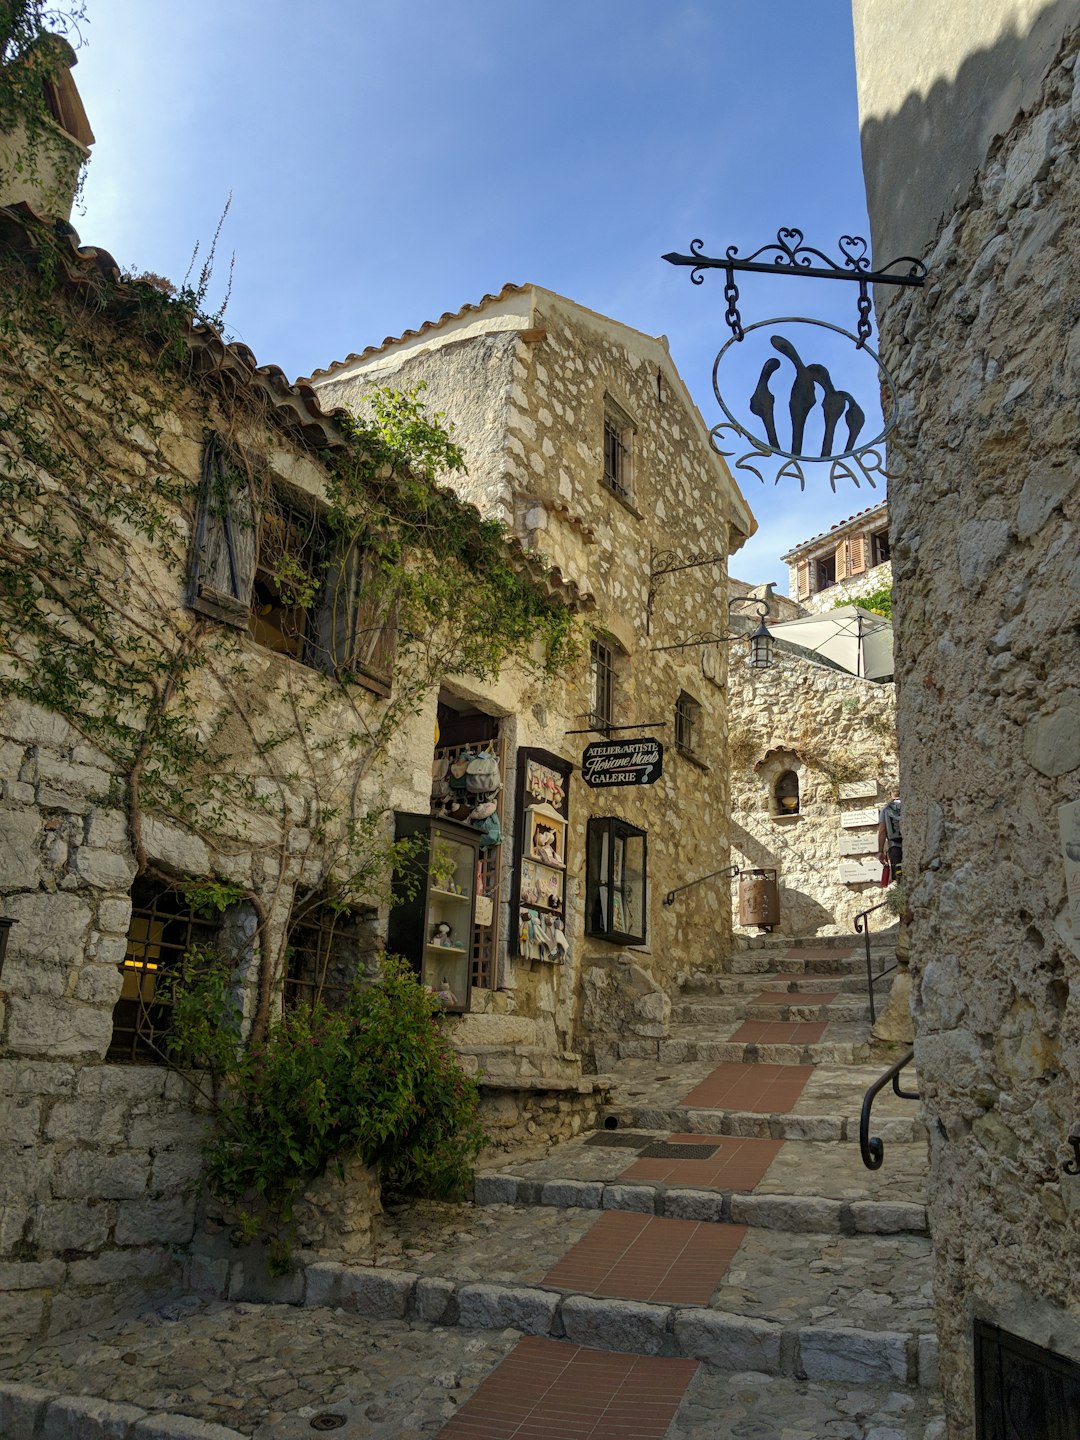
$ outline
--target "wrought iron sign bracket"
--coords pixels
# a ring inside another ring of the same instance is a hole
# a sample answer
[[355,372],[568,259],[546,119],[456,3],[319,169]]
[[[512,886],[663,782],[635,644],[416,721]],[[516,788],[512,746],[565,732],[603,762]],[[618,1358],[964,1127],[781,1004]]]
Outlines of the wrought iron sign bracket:
[[692,569],[724,564],[727,556],[717,553],[711,553],[702,555],[694,554],[684,559],[671,550],[657,551],[651,548],[650,561],[649,587],[646,610],[646,628],[647,634],[651,629],[651,620],[660,583],[666,576]]
[[564,735],[597,734],[606,735],[616,732],[631,730],[649,730],[661,728],[668,728],[669,721],[660,722],[643,722],[635,724],[613,726],[595,726],[563,732]]
[[[875,487],[878,478],[887,479],[883,446],[899,415],[896,383],[869,343],[872,332],[870,285],[923,287],[928,273],[924,263],[912,256],[899,257],[883,267],[873,267],[865,238],[846,234],[839,238],[839,260],[804,242],[803,231],[790,227],[778,229],[776,240],[743,257],[733,244],[720,256],[706,256],[702,239],[692,240],[689,253],[670,252],[661,257],[670,264],[691,268],[691,282],[702,285],[706,269],[724,273],[725,320],[730,332],[713,365],[713,390],[725,418],[709,432],[714,450],[725,459],[733,457],[733,468],[765,482],[765,467],[776,461],[775,482],[795,478],[804,489],[807,465],[824,463],[832,490],[841,478]],[[819,317],[784,315],[743,324],[736,275],[741,272],[850,281],[858,287],[856,331],[852,332]],[[823,345],[835,352],[842,341],[849,341],[860,361],[861,379],[836,383],[820,352]],[[742,366],[761,367],[749,399],[731,393],[729,377],[742,389]],[[876,415],[880,398],[883,426],[872,440],[862,436],[869,415]],[[865,361],[874,368],[868,376]]]
[[923,287],[927,274],[926,266],[918,259],[908,256],[898,257],[881,269],[872,269],[865,237],[844,235],[838,241],[842,261],[838,262],[816,248],[804,244],[804,232],[792,227],[783,227],[777,231],[777,240],[761,247],[748,257],[740,258],[737,245],[728,246],[723,258],[703,255],[704,242],[700,239],[691,240],[690,254],[670,252],[660,257],[673,265],[691,267],[691,282],[698,285],[703,284],[705,269],[722,269],[725,273],[725,319],[735,339],[741,341],[745,334],[738,306],[740,296],[734,273],[791,274],[805,277],[851,281],[859,285],[857,337],[860,349],[871,336],[869,284]]

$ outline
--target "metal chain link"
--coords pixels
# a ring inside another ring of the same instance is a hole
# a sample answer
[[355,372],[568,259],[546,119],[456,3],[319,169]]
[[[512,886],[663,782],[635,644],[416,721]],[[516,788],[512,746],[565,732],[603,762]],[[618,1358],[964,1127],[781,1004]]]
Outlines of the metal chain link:
[[739,291],[734,279],[734,272],[729,267],[726,271],[726,281],[724,289],[724,297],[727,304],[725,319],[735,339],[740,342],[744,337],[744,332],[738,307]]
[[858,341],[857,348],[862,349],[872,334],[872,326],[870,318],[871,308],[871,301],[867,291],[866,282],[861,280],[857,305],[859,318],[857,328]]

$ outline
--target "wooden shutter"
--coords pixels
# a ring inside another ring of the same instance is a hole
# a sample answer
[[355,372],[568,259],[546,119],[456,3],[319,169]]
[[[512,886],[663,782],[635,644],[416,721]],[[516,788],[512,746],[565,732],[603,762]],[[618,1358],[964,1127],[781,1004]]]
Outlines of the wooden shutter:
[[851,535],[848,541],[848,574],[853,575],[863,573],[866,568],[866,552],[865,537],[861,534]]
[[229,624],[244,628],[248,626],[258,547],[254,497],[251,482],[241,466],[232,459],[220,438],[211,434],[205,443],[190,570],[189,605],[194,609]]
[[392,579],[360,538],[341,536],[328,564],[320,604],[315,617],[310,646],[309,662],[342,678],[356,677],[381,693],[389,694],[396,646],[397,614],[397,594]]
[[847,548],[846,541],[842,540],[836,546],[834,558],[835,583],[839,583],[848,576],[847,563]]
[[800,600],[808,597],[811,593],[810,580],[810,562],[804,560],[797,563],[797,595]]

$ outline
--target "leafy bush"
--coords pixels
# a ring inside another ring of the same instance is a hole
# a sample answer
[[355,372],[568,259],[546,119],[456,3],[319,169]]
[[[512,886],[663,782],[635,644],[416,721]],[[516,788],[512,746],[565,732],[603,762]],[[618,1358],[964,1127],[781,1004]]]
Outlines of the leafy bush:
[[176,1063],[186,1070],[208,1071],[215,1079],[215,1127],[207,1141],[207,1182],[212,1193],[237,1209],[244,1238],[267,1235],[283,1269],[288,1265],[290,1223],[295,1202],[310,1181],[354,1154],[378,1169],[385,1194],[451,1198],[464,1194],[471,1182],[473,1162],[483,1143],[476,1084],[460,1070],[428,993],[404,962],[388,956],[378,981],[354,986],[343,1004],[330,1008],[321,1003],[286,1009],[261,1042],[245,1049],[240,1041],[240,1018],[227,972],[215,958],[195,950],[187,956],[175,994],[171,1045]]
[[839,608],[853,604],[891,620],[892,616],[892,590],[891,585],[885,585],[865,595],[845,596],[835,601],[833,608]]

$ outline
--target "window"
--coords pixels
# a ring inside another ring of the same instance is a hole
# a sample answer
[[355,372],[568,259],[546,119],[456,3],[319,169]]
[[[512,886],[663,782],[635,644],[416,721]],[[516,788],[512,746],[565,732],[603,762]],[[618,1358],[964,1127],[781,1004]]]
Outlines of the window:
[[890,552],[889,536],[887,528],[870,535],[870,547],[871,565],[876,566],[887,562],[891,559]]
[[799,781],[797,773],[791,770],[786,770],[780,774],[774,786],[773,795],[775,805],[773,815],[797,815],[800,810],[800,800]]
[[381,694],[389,694],[396,640],[397,592],[393,567],[381,565],[371,537],[339,535],[328,528],[312,499],[276,488],[266,500],[258,495],[250,467],[216,435],[210,435],[205,446],[190,570],[188,601],[191,607],[224,623],[248,630],[262,646],[343,678],[357,680]]
[[165,1045],[171,1018],[170,986],[185,955],[197,947],[214,947],[219,933],[217,924],[195,916],[181,891],[155,882],[140,880],[131,888],[132,910],[125,957],[119,968],[122,978],[121,995],[114,1008],[112,1039],[105,1059],[112,1062],[165,1063],[167,1056]]
[[644,943],[646,931],[646,885],[647,839],[646,832],[619,819],[612,817],[590,819],[587,828],[586,881],[586,933],[608,941],[638,944]]
[[590,645],[590,681],[591,705],[589,720],[592,727],[606,732],[612,728],[614,709],[614,653],[609,646],[598,640],[593,640]]
[[815,561],[815,574],[816,582],[815,589],[819,592],[832,587],[837,583],[835,554]]
[[633,425],[628,416],[609,399],[605,399],[604,412],[603,445],[604,458],[603,481],[606,487],[622,499],[629,501],[632,495],[632,457]]
[[695,756],[700,742],[701,708],[700,704],[685,692],[681,692],[677,699],[675,713],[675,741],[677,750],[689,756]]
[[255,640],[271,650],[306,662],[312,653],[312,605],[326,568],[325,559],[329,547],[328,536],[315,515],[276,496],[274,505],[263,509],[258,529],[258,547],[251,597],[248,627]]
[[372,917],[352,911],[343,911],[323,901],[308,905],[290,926],[287,944],[287,967],[284,985],[284,1005],[289,1006],[311,1005],[318,1000],[330,1008],[343,1004],[359,975],[365,972],[365,957],[373,947],[373,937],[367,933]]

